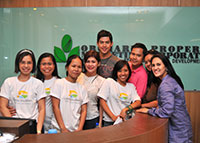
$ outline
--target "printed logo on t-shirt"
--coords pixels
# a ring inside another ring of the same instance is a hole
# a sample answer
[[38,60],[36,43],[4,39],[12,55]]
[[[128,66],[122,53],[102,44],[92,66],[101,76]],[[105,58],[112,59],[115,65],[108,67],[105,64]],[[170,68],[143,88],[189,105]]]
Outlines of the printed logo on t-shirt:
[[19,91],[17,97],[18,98],[24,98],[24,99],[28,97],[28,92],[21,90],[23,91]]
[[120,100],[127,100],[128,99],[128,95],[125,93],[120,93],[120,97],[119,95]]
[[69,93],[70,98],[75,98],[79,95],[78,94],[76,91],[72,90],[70,90]]
[[45,88],[45,92],[48,96],[50,94],[50,90],[52,89],[49,88]]

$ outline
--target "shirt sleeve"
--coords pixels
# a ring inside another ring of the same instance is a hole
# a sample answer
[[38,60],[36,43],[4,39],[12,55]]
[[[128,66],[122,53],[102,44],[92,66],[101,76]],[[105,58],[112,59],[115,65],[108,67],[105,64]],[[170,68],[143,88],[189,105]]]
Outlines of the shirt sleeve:
[[105,80],[106,79],[102,77],[100,78],[99,79],[99,88],[101,88]]
[[38,85],[36,89],[38,90],[36,90],[37,92],[37,99],[38,101],[43,98],[47,96],[46,95],[44,85],[42,82],[38,82]]
[[55,97],[59,99],[61,98],[61,91],[62,91],[61,87],[61,83],[60,83],[62,79],[57,79],[54,84],[54,85],[51,90],[51,96]]
[[87,91],[82,85],[82,92],[83,100],[82,105],[88,103],[89,101]]
[[141,100],[138,94],[134,85],[133,84],[129,84],[133,87],[130,88],[133,89],[131,93],[132,93],[132,102],[135,102],[137,100]]
[[174,100],[173,85],[172,85],[169,83],[165,83],[161,86],[160,87],[158,92],[159,92],[160,103],[158,108],[155,108],[149,109],[148,113],[153,116],[157,116],[163,118],[169,118],[172,114],[174,111]]
[[105,80],[102,85],[99,92],[98,92],[97,96],[101,98],[102,98],[107,101],[109,96],[107,95],[109,95],[111,82],[110,83],[111,79],[110,80],[109,78]]

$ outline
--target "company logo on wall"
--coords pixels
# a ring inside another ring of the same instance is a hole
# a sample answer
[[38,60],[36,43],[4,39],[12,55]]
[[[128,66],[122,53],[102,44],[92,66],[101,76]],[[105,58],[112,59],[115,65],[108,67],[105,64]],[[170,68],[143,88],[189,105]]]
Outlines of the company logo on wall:
[[[158,45],[150,45],[152,46],[148,46],[149,48],[147,49],[154,49],[160,52],[169,58],[172,63],[180,63],[187,64],[191,63],[195,64],[200,63],[200,47],[198,46],[184,46],[180,45],[176,46],[170,45],[172,46]],[[127,45],[121,45],[123,46],[115,45],[115,47],[113,46],[111,50],[114,55],[120,58],[128,61],[129,59],[130,54],[131,50],[131,46]],[[81,48],[81,53],[83,56],[85,52],[92,49],[93,50],[97,50],[96,46],[95,45],[91,45],[87,46],[88,45],[82,45]]]
[[[113,53],[113,54],[121,59],[127,60],[128,62],[129,58],[129,57],[131,49],[130,49],[129,45],[120,45],[122,46],[118,45],[116,45],[111,48],[111,53]],[[98,51],[98,48],[94,45],[82,45],[80,49],[82,50],[80,50],[81,52],[81,57],[83,57],[86,52],[90,50],[94,50]]]
[[[199,46],[184,46],[180,45],[176,46],[170,45],[172,46],[158,45],[150,45],[151,49],[154,49],[162,53],[170,59],[172,63],[180,63],[187,64],[191,63],[195,64],[196,63],[200,63],[200,50]],[[61,48],[54,46],[54,56],[57,62],[63,63],[61,62],[66,62],[67,58],[71,56],[72,55],[78,55],[82,57],[80,58],[83,58],[85,53],[90,50],[94,50],[98,51],[98,47],[97,49],[96,45],[87,45],[77,46],[73,48],[72,47],[72,39],[70,35],[67,34],[63,36],[61,43],[62,48]],[[111,50],[112,53],[120,58],[128,61],[131,50],[131,46],[127,45],[121,45],[123,46],[115,45],[115,47],[113,46]],[[68,54],[68,55],[66,59],[66,54]],[[80,54],[81,52],[81,56]]]
[[[56,62],[61,63],[65,63],[70,56],[73,55],[77,55],[83,58],[86,52],[90,50],[94,50],[98,51],[98,47],[97,49],[96,45],[87,45],[77,46],[73,48],[72,49],[73,41],[72,43],[72,38],[69,34],[65,34],[67,35],[64,35],[61,41],[61,48],[54,46],[54,56],[56,60]],[[112,47],[111,52],[115,55],[122,59],[127,60],[129,60],[129,56],[130,52],[129,47],[128,45],[122,45],[121,47],[118,45],[114,46],[116,47]]]
[[196,62],[196,64],[200,63],[200,50],[199,46],[184,46],[180,45],[176,46],[170,45],[172,46],[164,46],[166,45],[158,46],[154,45],[150,47],[152,47],[152,49],[154,49],[162,53],[170,59],[172,63],[180,63],[187,64],[191,63],[195,64]]
[[[73,48],[72,47],[72,43],[73,45],[72,39],[70,35],[67,34],[63,36],[61,43],[61,48],[60,48],[56,46],[54,46],[54,56],[56,60],[56,62],[58,62],[62,63],[67,61],[68,57],[70,57],[72,55],[80,55],[79,49],[81,48],[78,46],[77,46]],[[66,59],[66,55],[64,54],[68,54],[67,58]]]

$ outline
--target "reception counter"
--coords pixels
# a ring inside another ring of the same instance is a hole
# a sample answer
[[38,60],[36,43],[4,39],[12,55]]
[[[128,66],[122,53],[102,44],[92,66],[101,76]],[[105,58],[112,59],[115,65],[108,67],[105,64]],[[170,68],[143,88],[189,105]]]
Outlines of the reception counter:
[[44,142],[51,143],[87,143],[96,142],[101,143],[105,142],[126,143],[134,143],[132,142],[139,143],[167,143],[168,141],[168,119],[163,119],[140,113],[136,113],[136,115],[131,119],[122,123],[112,126],[102,128],[98,128],[90,130],[86,130],[78,132],[69,133],[47,134],[35,135],[37,134],[27,134],[22,137],[16,141],[14,142],[19,143],[40,143]]
[[24,135],[25,133],[29,133],[29,121],[27,120],[16,120],[4,119],[0,119],[0,130],[4,133],[13,133],[17,136],[20,137]]

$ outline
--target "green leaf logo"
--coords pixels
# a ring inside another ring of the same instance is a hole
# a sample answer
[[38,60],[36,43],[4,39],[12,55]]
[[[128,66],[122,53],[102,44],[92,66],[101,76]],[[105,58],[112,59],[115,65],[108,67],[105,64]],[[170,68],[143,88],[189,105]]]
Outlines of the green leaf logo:
[[77,55],[80,56],[79,52],[80,53],[79,51],[80,47],[78,46],[76,47],[74,47],[70,52],[68,55],[68,58],[73,55]]
[[67,53],[71,50],[72,46],[72,39],[70,35],[64,35],[64,37],[62,39],[62,47],[63,51]]
[[64,52],[59,48],[55,46],[54,47],[54,55],[56,56],[54,56],[57,62],[65,62],[66,60],[66,58]]
[[67,61],[65,54],[65,53],[69,53],[68,56],[69,57],[73,55],[80,55],[80,50],[79,52],[80,46],[75,46],[77,47],[72,48],[72,39],[70,35],[67,34],[63,36],[61,43],[62,49],[56,46],[54,46],[54,56],[56,60],[56,62],[58,62],[62,63]]

